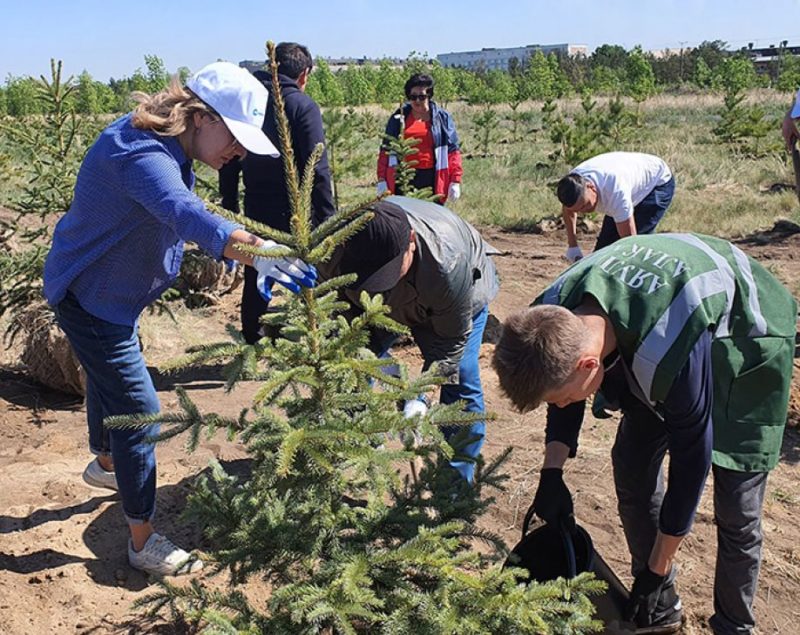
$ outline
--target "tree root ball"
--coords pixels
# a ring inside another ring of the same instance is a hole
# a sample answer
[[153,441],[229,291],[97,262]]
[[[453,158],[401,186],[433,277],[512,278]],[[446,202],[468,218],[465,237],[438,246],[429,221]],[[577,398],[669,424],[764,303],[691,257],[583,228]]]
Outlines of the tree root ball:
[[25,337],[21,358],[27,369],[28,375],[38,382],[52,389],[75,395],[84,396],[86,392],[86,378],[82,368],[75,355],[69,342],[55,321],[52,311],[44,304],[30,309],[17,318],[23,320]]

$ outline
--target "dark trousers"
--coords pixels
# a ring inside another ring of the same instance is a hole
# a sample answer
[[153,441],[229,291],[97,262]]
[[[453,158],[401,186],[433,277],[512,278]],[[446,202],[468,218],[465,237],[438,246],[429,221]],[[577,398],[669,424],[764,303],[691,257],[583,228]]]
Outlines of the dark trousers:
[[269,304],[260,294],[257,288],[257,271],[251,267],[244,267],[244,281],[242,291],[242,298],[240,310],[243,337],[248,344],[254,344],[262,338],[260,318],[268,311]]
[[[634,218],[637,234],[649,234],[653,232],[669,206],[673,198],[675,187],[675,181],[674,176],[666,183],[653,189],[634,209]],[[614,217],[605,215],[594,249],[595,251],[613,243],[620,238]]]
[[[422,189],[426,187],[430,187],[433,190],[435,183],[435,168],[430,168],[428,169],[416,169],[411,182],[412,186],[417,189]],[[399,195],[403,195],[402,189],[398,187],[395,193]]]
[[[717,527],[717,551],[714,587],[714,614],[709,622],[716,635],[750,635],[754,626],[753,605],[760,566],[762,541],[761,514],[768,473],[737,472],[713,465],[715,519]],[[634,576],[645,567],[656,538],[660,509],[666,491],[661,466],[667,450],[667,433],[663,423],[643,407],[633,412],[625,412],[619,427],[612,453],[612,460],[619,512],[632,560],[632,572]]]

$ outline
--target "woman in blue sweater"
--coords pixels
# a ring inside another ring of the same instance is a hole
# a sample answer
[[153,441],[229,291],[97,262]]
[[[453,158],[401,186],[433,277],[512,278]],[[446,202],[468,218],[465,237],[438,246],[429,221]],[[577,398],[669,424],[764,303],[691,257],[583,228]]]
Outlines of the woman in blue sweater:
[[108,125],[88,151],[78,174],[72,206],[56,226],[44,273],[44,292],[87,375],[87,413],[90,451],[97,456],[87,467],[82,477],[90,485],[119,491],[131,534],[127,553],[131,566],[160,576],[193,573],[203,565],[152,528],[155,509],[156,469],[154,446],[146,439],[158,433],[158,424],[141,429],[106,429],[103,418],[114,415],[159,413],[159,400],[138,345],[138,321],[141,311],[171,285],[179,271],[185,241],[192,241],[216,259],[233,258],[256,268],[262,281],[275,280],[295,291],[313,284],[316,272],[298,259],[254,257],[240,250],[245,245],[267,249],[277,245],[252,235],[233,222],[212,214],[192,191],[195,180],[191,162],[196,159],[216,169],[249,151],[258,154],[279,154],[261,130],[268,95],[261,83],[235,64],[220,62],[207,66],[190,78],[185,87],[174,81],[170,88],[153,96],[134,95],[140,103],[133,112]]

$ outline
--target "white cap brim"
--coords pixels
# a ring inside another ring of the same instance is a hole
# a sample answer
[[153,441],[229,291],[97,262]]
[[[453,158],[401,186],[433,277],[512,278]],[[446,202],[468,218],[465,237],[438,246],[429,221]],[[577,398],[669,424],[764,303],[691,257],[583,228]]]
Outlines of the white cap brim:
[[280,156],[280,152],[265,134],[262,129],[253,125],[223,116],[221,117],[234,137],[247,151],[257,155],[264,155],[274,157]]

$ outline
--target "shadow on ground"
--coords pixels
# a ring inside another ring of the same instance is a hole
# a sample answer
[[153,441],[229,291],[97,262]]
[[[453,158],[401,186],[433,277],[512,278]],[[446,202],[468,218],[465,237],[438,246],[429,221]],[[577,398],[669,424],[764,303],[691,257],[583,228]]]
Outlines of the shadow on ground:
[[226,380],[224,373],[224,364],[214,364],[189,368],[171,372],[164,372],[155,367],[149,365],[148,369],[157,391],[173,391],[177,386],[181,386],[188,390],[205,390],[222,388]]
[[[0,534],[24,531],[50,523],[69,522],[76,515],[94,513],[105,503],[114,501],[88,524],[83,534],[83,541],[94,557],[83,557],[46,548],[20,555],[6,554],[0,550],[0,568],[22,574],[53,576],[56,568],[76,562],[84,562],[89,575],[97,584],[124,588],[138,592],[151,584],[152,580],[146,575],[130,567],[127,561],[128,528],[117,493],[108,493],[77,504],[55,509],[39,509],[24,517],[0,516]],[[201,528],[189,525],[180,519],[197,474],[176,483],[158,487],[156,498],[157,515],[154,523],[158,531],[167,536],[178,545],[188,550],[201,547]],[[236,473],[246,469],[243,461],[233,461],[224,465],[229,472]]]
[[800,428],[795,427],[785,429],[781,453],[781,460],[791,464],[796,464],[800,463]]
[[782,219],[775,222],[771,229],[764,231],[757,231],[740,239],[732,241],[734,244],[755,246],[766,245],[773,245],[788,241],[794,235],[800,233],[800,225],[788,220]]
[[80,408],[83,402],[83,398],[79,396],[62,392],[48,388],[28,377],[23,371],[6,367],[0,367],[0,398],[14,405],[34,411],[45,409],[52,409],[56,410],[63,409],[75,410]]
[[[31,530],[49,523],[61,523],[74,522],[77,515],[100,513],[88,523],[82,535],[83,541],[92,556],[66,553],[47,547],[19,555],[6,553],[0,549],[0,569],[25,576],[28,584],[43,584],[70,574],[61,567],[82,562],[89,577],[97,585],[120,588],[133,592],[156,592],[155,579],[130,567],[127,561],[128,529],[118,494],[110,493],[94,496],[85,501],[59,508],[38,509],[25,516],[0,516],[0,535]],[[202,527],[184,521],[181,516],[197,476],[207,472],[208,468],[199,474],[190,476],[175,484],[161,485],[157,490],[155,526],[159,532],[167,536],[178,545],[188,550],[207,547],[202,540]],[[106,617],[81,631],[81,635],[95,632],[110,633],[158,633],[164,635],[175,635],[191,632],[190,626],[176,622],[165,622],[166,616],[147,617],[143,609],[135,609],[132,604],[127,616],[120,621],[111,621]],[[246,477],[250,468],[249,458],[220,462],[229,474]]]

